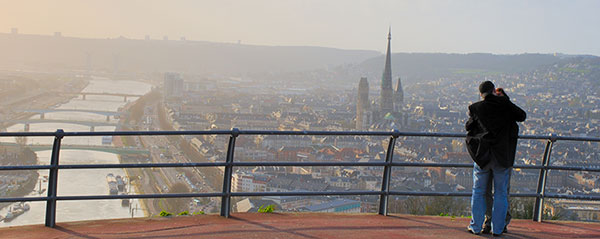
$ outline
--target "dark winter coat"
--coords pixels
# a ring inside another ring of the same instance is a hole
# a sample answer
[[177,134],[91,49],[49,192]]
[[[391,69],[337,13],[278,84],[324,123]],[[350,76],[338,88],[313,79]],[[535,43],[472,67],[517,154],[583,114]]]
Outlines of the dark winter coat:
[[[511,102],[508,96],[496,96],[490,93],[484,99],[469,106],[469,119],[465,126],[467,133],[466,143],[468,151],[474,161],[482,168],[486,166],[492,158],[495,158],[500,165],[504,167],[512,167],[514,164],[517,142],[519,128],[516,122],[523,122],[526,118],[526,112]],[[484,157],[488,152],[491,157],[488,156]]]

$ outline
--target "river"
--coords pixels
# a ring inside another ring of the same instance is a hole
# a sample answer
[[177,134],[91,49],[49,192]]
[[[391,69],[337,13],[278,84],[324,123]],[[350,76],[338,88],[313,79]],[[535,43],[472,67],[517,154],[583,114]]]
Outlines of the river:
[[[82,201],[57,201],[56,221],[61,222],[104,219],[138,217],[145,216],[138,200],[131,200],[130,207],[122,206],[121,200],[86,200]],[[123,169],[100,169],[68,170],[59,170],[57,196],[91,195],[108,195],[109,189],[106,178],[107,174],[111,173],[123,176],[127,175]],[[128,94],[144,95],[151,90],[151,85],[135,81],[116,81],[98,78],[94,78],[82,92]],[[123,97],[117,96],[87,95],[85,100],[80,96],[56,108],[63,109],[93,110],[100,111],[116,111],[128,103],[123,101]],[[88,150],[60,150],[60,164],[112,164],[119,163],[118,154]],[[43,224],[45,220],[46,201],[42,202],[27,202],[31,209],[9,222],[0,222],[0,227],[36,224]],[[92,113],[78,112],[55,112],[53,113],[46,113],[44,119],[49,120],[66,120],[106,122],[106,116]],[[60,129],[67,131],[90,131],[90,126],[65,123],[30,123],[29,132],[50,132]],[[93,145],[102,145],[102,137],[67,137],[62,140],[62,144]],[[47,189],[47,182],[43,182],[49,170],[39,170],[40,177],[35,190],[26,197],[39,197],[38,189]],[[49,164],[51,151],[46,150],[37,152],[38,164]],[[28,137],[27,144],[51,144],[53,139],[48,137],[40,138]],[[7,128],[8,132],[24,131],[24,124],[17,124]],[[96,126],[94,131],[114,131],[116,126]],[[0,209],[0,215],[5,216],[9,208]],[[135,101],[137,97],[127,97],[128,102]],[[2,138],[1,141],[16,141],[11,138]],[[131,187],[130,194],[136,194],[135,187]],[[111,117],[109,121],[115,124],[118,120]],[[39,119],[40,115],[34,115],[31,119]],[[46,191],[40,196],[47,196]]]

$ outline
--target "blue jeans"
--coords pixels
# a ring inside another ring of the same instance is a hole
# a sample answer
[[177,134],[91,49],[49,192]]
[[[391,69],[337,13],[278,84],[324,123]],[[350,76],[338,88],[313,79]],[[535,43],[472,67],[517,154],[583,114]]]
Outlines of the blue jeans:
[[[490,175],[490,179],[488,181],[488,187],[486,191],[486,211],[485,215],[484,228],[490,228],[491,230],[492,209],[493,203],[493,195],[492,191],[493,187],[493,175]],[[507,212],[505,219],[505,229],[507,226],[510,222],[512,218],[512,216],[510,213],[510,182],[511,174],[509,174],[509,182],[507,188],[507,198],[509,201]]]
[[492,214],[492,232],[495,234],[502,234],[505,224],[505,219],[508,208],[507,192],[512,168],[505,168],[497,164],[494,159],[483,168],[481,168],[476,164],[474,164],[473,175],[474,182],[473,187],[471,203],[472,213],[472,218],[469,227],[475,232],[481,232],[484,221],[484,217],[486,210],[486,202],[485,195],[488,184],[489,177],[493,175],[494,192],[494,196]]

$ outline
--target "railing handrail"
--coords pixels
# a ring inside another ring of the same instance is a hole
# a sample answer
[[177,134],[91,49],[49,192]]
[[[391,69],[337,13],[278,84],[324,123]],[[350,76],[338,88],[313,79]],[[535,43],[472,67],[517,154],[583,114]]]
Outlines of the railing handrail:
[[[470,192],[410,192],[390,190],[389,185],[392,167],[444,167],[467,168],[473,167],[473,163],[430,163],[408,162],[393,162],[394,145],[397,138],[402,137],[427,137],[460,138],[466,137],[466,133],[414,132],[402,132],[397,130],[387,131],[286,131],[264,130],[240,130],[235,128],[230,130],[179,131],[107,131],[85,132],[66,132],[60,129],[54,132],[0,132],[0,137],[54,137],[50,165],[22,165],[0,166],[0,171],[11,170],[49,170],[50,174],[48,182],[48,197],[26,197],[0,198],[0,202],[46,201],[46,226],[55,227],[56,200],[138,199],[155,198],[201,197],[222,197],[221,216],[229,217],[230,211],[230,198],[238,196],[293,196],[346,195],[380,195],[380,201],[379,214],[387,215],[388,195],[420,196],[471,196]],[[183,163],[76,164],[64,165],[59,164],[59,155],[62,137],[95,136],[158,136],[160,135],[229,135],[230,139],[228,144],[227,159],[223,162]],[[223,176],[223,191],[211,193],[180,193],[158,194],[63,196],[56,196],[57,176],[60,169],[134,168],[149,168],[152,167],[226,167]],[[234,162],[235,140],[239,135],[266,135],[313,136],[317,135],[330,136],[390,136],[385,160],[373,162]],[[232,167],[248,167],[250,166],[372,166],[383,167],[382,187],[380,191],[348,190],[344,191],[303,191],[281,192],[231,192]],[[600,168],[595,168],[584,166],[558,166],[550,165],[550,159],[553,143],[559,140],[572,141],[600,142],[600,137],[574,136],[559,136],[555,134],[548,135],[519,135],[519,139],[547,140],[541,164],[537,165],[515,165],[514,168],[533,169],[540,169],[537,193],[512,193],[511,196],[520,197],[536,197],[534,220],[541,221],[543,198],[558,198],[588,200],[600,200],[600,196],[588,195],[569,195],[544,192],[548,169],[600,172]]]
[[[396,134],[400,137],[404,136],[419,137],[446,137],[455,138],[466,137],[466,133],[452,133],[430,132],[390,131],[299,131],[258,130],[257,130],[238,130],[236,134],[243,135],[305,135],[309,136],[318,135],[345,136],[392,136]],[[230,135],[234,133],[234,129],[230,130],[208,130],[196,131],[192,130],[180,131],[96,131],[92,132],[84,131],[64,131],[63,135],[67,137],[82,136],[148,136],[171,135]],[[531,139],[561,141],[583,141],[600,142],[600,137],[584,136],[564,136],[553,134],[547,135],[518,135],[518,139]],[[0,137],[33,137],[56,136],[57,132],[0,132]]]

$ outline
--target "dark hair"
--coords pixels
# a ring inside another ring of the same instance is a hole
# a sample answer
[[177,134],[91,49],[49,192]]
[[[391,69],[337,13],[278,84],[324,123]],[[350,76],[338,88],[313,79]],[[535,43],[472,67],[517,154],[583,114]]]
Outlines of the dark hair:
[[495,88],[494,84],[490,81],[483,81],[479,86],[479,92],[483,94],[486,93],[492,93]]

